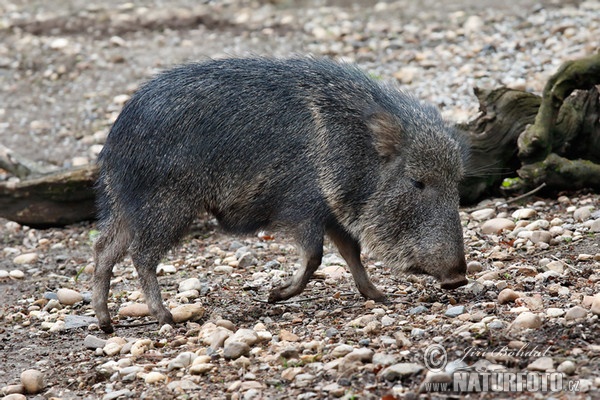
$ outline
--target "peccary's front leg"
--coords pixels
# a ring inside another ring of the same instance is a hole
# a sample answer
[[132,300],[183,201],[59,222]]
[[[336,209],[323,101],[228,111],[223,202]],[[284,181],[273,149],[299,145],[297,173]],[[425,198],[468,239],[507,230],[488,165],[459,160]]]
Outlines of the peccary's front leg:
[[286,282],[282,285],[273,289],[269,295],[268,302],[273,303],[290,298],[302,292],[306,286],[310,279],[321,263],[323,252],[323,235],[322,231],[318,232],[310,229],[306,229],[299,232],[298,242],[303,254],[301,268]]
[[362,263],[360,257],[360,244],[347,233],[342,227],[336,226],[327,230],[327,234],[332,240],[347,263],[360,293],[366,298],[374,300],[378,302],[386,302],[386,296],[372,284]]

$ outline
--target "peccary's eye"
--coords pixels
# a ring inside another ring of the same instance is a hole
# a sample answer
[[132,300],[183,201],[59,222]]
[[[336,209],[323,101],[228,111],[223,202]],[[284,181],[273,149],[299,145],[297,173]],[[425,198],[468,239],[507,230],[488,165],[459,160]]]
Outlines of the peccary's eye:
[[416,188],[420,190],[424,189],[425,186],[423,182],[414,179],[410,179],[412,185]]

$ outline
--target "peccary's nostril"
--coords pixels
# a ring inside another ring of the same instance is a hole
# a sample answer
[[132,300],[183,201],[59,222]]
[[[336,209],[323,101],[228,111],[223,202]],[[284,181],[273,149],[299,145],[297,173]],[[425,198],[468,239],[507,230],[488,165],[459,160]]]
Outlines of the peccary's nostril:
[[469,282],[468,281],[464,276],[457,279],[455,279],[441,282],[441,288],[448,290],[454,289],[465,285]]

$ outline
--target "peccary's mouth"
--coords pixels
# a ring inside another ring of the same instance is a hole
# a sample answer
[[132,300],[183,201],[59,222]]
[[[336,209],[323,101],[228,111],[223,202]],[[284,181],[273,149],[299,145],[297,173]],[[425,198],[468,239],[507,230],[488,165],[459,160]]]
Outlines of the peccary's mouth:
[[443,281],[441,284],[441,288],[448,290],[455,289],[462,286],[466,285],[469,281],[463,276],[457,278],[449,280]]

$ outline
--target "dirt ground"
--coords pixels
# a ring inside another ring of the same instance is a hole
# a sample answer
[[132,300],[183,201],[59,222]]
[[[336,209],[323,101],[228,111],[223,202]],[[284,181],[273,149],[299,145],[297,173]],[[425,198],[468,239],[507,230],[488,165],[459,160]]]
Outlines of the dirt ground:
[[[395,26],[426,26],[430,35],[444,31],[449,20],[483,14],[486,21],[498,21],[540,11],[580,6],[581,1],[541,1],[501,2],[488,0],[396,2],[391,10],[374,1],[327,0],[219,1],[60,1],[4,0],[0,2],[0,143],[33,160],[62,167],[92,162],[124,102],[140,83],[161,69],[190,60],[248,54],[283,56],[308,53],[352,59],[371,72],[390,80],[406,61],[375,45],[368,32],[393,32]],[[140,377],[158,367],[171,383],[187,377],[183,372],[165,370],[163,363],[185,350],[203,352],[199,338],[205,321],[229,320],[236,328],[251,328],[260,322],[281,338],[282,331],[293,332],[301,355],[312,355],[308,341],[322,340],[324,348],[314,352],[324,363],[333,361],[332,349],[341,342],[392,354],[399,360],[423,364],[423,353],[428,344],[441,341],[450,354],[463,354],[466,347],[495,348],[517,341],[549,350],[555,368],[566,360],[573,360],[577,369],[568,379],[582,383],[584,390],[556,393],[554,398],[600,398],[600,321],[591,311],[583,319],[567,321],[547,317],[539,328],[518,334],[510,330],[515,314],[496,300],[504,282],[523,295],[523,305],[543,315],[547,307],[568,310],[599,293],[598,236],[573,219],[573,208],[600,209],[600,196],[586,192],[565,194],[568,200],[534,198],[509,206],[500,199],[486,205],[497,215],[527,207],[536,209],[540,219],[562,218],[572,231],[585,232],[574,240],[557,240],[548,248],[516,249],[513,238],[481,235],[480,224],[469,210],[463,210],[468,260],[483,263],[483,271],[468,277],[474,281],[486,272],[500,271],[486,290],[442,291],[431,279],[393,276],[372,259],[368,267],[375,283],[393,294],[393,302],[382,309],[398,323],[371,331],[350,324],[378,308],[357,295],[351,278],[321,275],[298,300],[277,305],[265,304],[269,286],[260,286],[261,266],[278,259],[284,270],[292,270],[298,256],[287,238],[232,238],[221,233],[213,222],[200,221],[181,247],[171,252],[163,263],[176,266],[180,272],[159,277],[167,298],[174,298],[180,281],[197,275],[205,288],[201,302],[208,310],[201,320],[180,325],[165,336],[151,319],[120,317],[116,335],[128,338],[150,338],[155,349],[133,360],[141,368]],[[150,384],[143,378],[128,380],[99,368],[109,360],[120,360],[121,354],[111,357],[84,347],[84,340],[89,334],[107,339],[108,335],[83,327],[52,331],[36,313],[49,302],[44,294],[73,287],[86,296],[91,289],[89,267],[80,275],[81,269],[92,264],[91,243],[95,224],[91,222],[39,231],[0,220],[0,271],[24,271],[24,277],[13,276],[0,279],[0,388],[18,383],[21,372],[31,367],[44,371],[45,389],[27,398],[348,398],[496,398],[496,393],[474,393],[466,395],[417,394],[426,372],[412,374],[393,381],[381,377],[382,366],[328,369],[305,360],[294,367],[316,377],[308,384],[282,378],[278,341],[265,346],[264,355],[252,354],[250,367],[213,357],[214,368],[209,375],[192,376],[195,389],[178,391],[163,385]],[[461,327],[443,315],[447,306],[466,305],[473,316],[479,311],[504,323],[503,329],[490,329],[463,336],[453,334]],[[227,277],[214,272],[213,257],[230,255],[234,240],[252,248],[258,264]],[[138,287],[128,259],[118,267],[112,289],[114,313]],[[452,93],[446,95],[418,77],[407,82],[409,88],[426,91],[426,99],[452,109]],[[536,281],[541,259],[560,260],[567,266],[565,274]],[[336,21],[341,20],[343,29],[363,29],[352,51],[337,47],[336,40],[350,35],[336,32]],[[512,371],[526,371],[533,358],[487,359]],[[476,100],[465,95],[449,114],[476,114]],[[399,331],[410,337],[412,345],[385,345],[385,338]],[[94,316],[88,301],[64,309],[76,316]],[[424,304],[435,319],[409,315],[408,309]],[[539,88],[553,68],[533,65]],[[15,256],[35,252],[39,259],[27,265],[14,264]],[[503,397],[545,398],[546,394],[502,393]],[[259,388],[231,388],[237,382],[260,382]],[[380,28],[368,24],[378,14],[384,22]],[[414,327],[426,331],[425,336],[411,336]],[[407,41],[418,57],[420,44]],[[535,298],[544,299],[542,308],[530,303]],[[329,243],[325,254],[336,254]],[[494,258],[498,252],[506,252],[506,258]],[[463,359],[473,365],[477,356]],[[330,384],[342,389],[322,389]],[[0,180],[9,177],[0,171]]]

